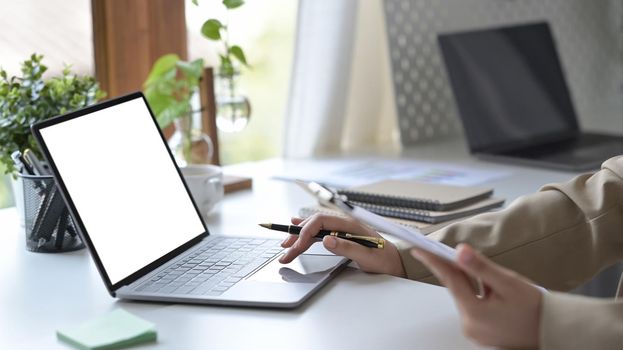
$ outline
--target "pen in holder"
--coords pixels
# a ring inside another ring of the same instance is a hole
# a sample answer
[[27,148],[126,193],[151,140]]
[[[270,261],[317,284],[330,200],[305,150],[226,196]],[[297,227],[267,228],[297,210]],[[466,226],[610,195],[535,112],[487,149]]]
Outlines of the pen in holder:
[[26,236],[26,244],[27,250],[35,252],[64,252],[77,250],[85,247],[83,243],[77,234],[77,230],[64,201],[57,187],[53,177],[49,175],[33,175],[17,174],[22,178],[24,198],[24,224]]

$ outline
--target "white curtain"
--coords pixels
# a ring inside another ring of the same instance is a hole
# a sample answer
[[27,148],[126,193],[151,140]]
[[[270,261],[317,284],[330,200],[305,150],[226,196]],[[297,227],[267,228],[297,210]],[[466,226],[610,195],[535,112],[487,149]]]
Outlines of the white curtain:
[[284,157],[308,157],[325,154],[334,154],[343,151],[376,148],[394,148],[399,147],[395,108],[393,102],[384,20],[381,0],[360,1],[354,0],[301,0],[299,4],[295,52],[288,105],[286,110]]

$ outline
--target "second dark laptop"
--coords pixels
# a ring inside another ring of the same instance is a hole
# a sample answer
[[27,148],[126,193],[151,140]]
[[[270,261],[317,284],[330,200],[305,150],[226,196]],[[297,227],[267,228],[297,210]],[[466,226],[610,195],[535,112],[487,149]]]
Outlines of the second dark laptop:
[[623,153],[623,137],[603,134],[581,132],[569,90],[566,83],[554,40],[548,23],[540,22],[520,25],[445,34],[439,35],[438,40],[471,153],[481,157],[523,163],[570,171],[596,170],[604,160]]

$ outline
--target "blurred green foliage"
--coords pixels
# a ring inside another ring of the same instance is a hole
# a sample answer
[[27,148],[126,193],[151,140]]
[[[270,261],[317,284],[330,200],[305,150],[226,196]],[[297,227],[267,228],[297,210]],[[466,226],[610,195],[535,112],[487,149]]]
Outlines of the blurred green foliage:
[[191,99],[194,93],[197,91],[203,68],[203,60],[199,59],[189,62],[181,60],[177,54],[167,54],[162,56],[155,62],[149,75],[144,84],[144,90],[145,96],[155,116],[160,127],[165,128],[176,119],[182,116],[187,115],[191,112]]
[[[236,72],[236,64],[234,60],[245,66],[248,66],[246,56],[242,48],[238,45],[231,45],[229,37],[229,23],[223,23],[217,19],[212,18],[205,21],[201,28],[201,32],[204,37],[215,42],[221,42],[223,45],[223,51],[219,53],[220,63],[218,74],[227,77],[233,77]],[[244,4],[244,0],[223,0],[222,3],[228,11],[238,8]],[[198,0],[193,0],[193,4],[198,6]]]

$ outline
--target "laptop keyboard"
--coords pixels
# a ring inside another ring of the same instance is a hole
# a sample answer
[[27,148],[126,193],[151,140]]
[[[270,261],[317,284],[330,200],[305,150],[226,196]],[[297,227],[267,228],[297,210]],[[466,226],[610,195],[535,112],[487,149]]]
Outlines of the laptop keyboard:
[[267,262],[284,249],[279,246],[280,240],[217,237],[208,241],[201,247],[188,256],[176,262],[141,285],[135,290],[151,293],[219,296],[250,273]]

